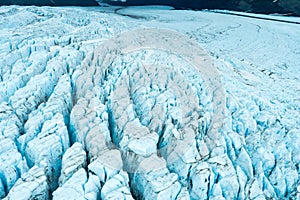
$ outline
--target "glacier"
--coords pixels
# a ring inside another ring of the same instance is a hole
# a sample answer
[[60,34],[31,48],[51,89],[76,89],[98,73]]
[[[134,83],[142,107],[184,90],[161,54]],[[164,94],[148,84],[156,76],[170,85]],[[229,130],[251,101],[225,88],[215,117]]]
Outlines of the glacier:
[[152,199],[289,199],[300,200],[300,59],[299,18],[294,17],[249,14],[240,17],[229,11],[200,11],[178,10],[165,6],[121,7],[116,6],[102,7],[68,7],[0,6],[0,199]]

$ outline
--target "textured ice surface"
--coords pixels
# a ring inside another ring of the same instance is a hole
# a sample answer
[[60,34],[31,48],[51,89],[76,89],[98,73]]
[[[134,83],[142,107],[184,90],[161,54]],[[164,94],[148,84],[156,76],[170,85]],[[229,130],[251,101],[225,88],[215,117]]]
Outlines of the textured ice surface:
[[[167,7],[149,7],[65,8],[2,6],[0,12],[0,198],[13,199],[184,199],[300,199],[300,88],[299,25],[268,20],[254,19],[203,11],[177,11]],[[299,20],[298,18],[287,18],[286,21]]]

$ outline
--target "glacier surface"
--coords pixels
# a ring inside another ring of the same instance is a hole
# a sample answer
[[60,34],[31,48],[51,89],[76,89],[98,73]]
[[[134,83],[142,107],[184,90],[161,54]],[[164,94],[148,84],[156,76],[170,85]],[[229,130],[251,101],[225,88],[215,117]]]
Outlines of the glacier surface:
[[[291,199],[300,200],[300,51],[299,24],[288,22],[299,21],[299,18],[265,16],[268,20],[237,16],[219,12],[174,10],[170,7],[157,6],[135,7],[43,7],[1,6],[0,12],[0,198],[7,199],[180,199]],[[278,18],[287,22],[271,21]]]

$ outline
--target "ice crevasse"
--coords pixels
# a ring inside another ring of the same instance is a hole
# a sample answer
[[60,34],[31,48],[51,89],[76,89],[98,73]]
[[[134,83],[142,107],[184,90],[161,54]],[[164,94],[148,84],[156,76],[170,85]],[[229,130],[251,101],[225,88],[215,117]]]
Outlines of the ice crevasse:
[[[299,173],[300,147],[299,99],[293,97],[293,93],[299,93],[298,74],[293,72],[297,67],[297,47],[300,43],[299,39],[282,39],[281,33],[288,33],[290,38],[300,32],[293,25],[285,24],[298,33],[291,33],[285,29],[280,29],[272,35],[275,41],[265,37],[274,27],[271,21],[264,26],[257,21],[255,26],[248,21],[225,15],[229,21],[222,26],[218,22],[222,14],[187,11],[175,11],[165,7],[142,8],[143,12],[135,8],[120,9],[116,12],[110,12],[114,7],[101,12],[95,8],[54,8],[9,6],[0,8],[1,15],[0,52],[2,59],[0,65],[0,197],[6,199],[206,199],[300,199]],[[265,62],[265,69],[258,54],[248,54],[251,39],[282,45],[295,57],[287,57],[287,63],[278,65],[284,58]],[[226,37],[241,37],[240,43],[249,48],[240,48],[239,56]],[[171,27],[181,18],[190,18],[185,29]],[[253,38],[243,39],[245,30],[253,31]],[[288,87],[283,96],[273,94]],[[247,54],[248,60],[239,59]],[[276,89],[268,90],[275,83]],[[197,30],[195,24],[204,28]],[[179,19],[171,18],[175,13]],[[220,49],[225,45],[227,49]]]

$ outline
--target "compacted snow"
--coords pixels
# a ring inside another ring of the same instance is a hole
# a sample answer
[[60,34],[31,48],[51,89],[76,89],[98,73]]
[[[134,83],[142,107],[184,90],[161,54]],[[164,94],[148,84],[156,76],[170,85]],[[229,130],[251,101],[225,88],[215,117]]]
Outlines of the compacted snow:
[[0,8],[0,198],[13,199],[183,199],[300,199],[300,27],[298,18],[266,16],[267,20],[239,16],[232,15],[227,11],[180,11],[167,7],[91,7],[87,8],[73,7],[31,7],[9,6]]

